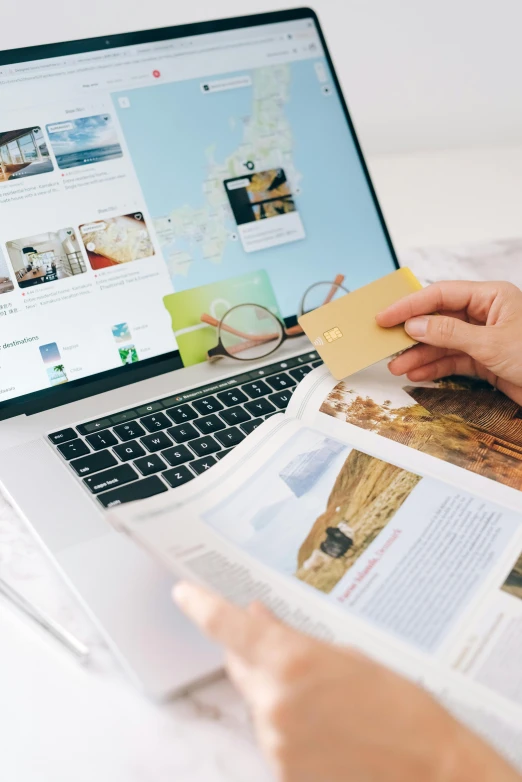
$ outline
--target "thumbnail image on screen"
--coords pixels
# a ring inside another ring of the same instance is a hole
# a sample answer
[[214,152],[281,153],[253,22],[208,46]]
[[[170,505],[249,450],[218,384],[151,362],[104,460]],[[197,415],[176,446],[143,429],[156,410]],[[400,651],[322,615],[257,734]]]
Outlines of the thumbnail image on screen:
[[123,156],[122,149],[110,114],[102,114],[86,117],[73,119],[57,123],[47,124],[46,129],[59,169],[65,169],[95,163],[103,162]]
[[19,288],[26,288],[41,284],[63,280],[73,276],[85,273],[87,269],[74,229],[70,227],[51,232],[44,233],[6,242],[6,246]]
[[[248,174],[225,180],[224,185],[245,252],[250,252],[304,238],[305,234],[303,225],[294,200],[285,172],[282,167]],[[270,220],[269,225],[260,225],[265,220]],[[257,227],[250,224],[257,223]]]
[[116,343],[124,343],[131,340],[131,336],[130,329],[127,323],[121,323],[113,326],[112,329],[112,333]]
[[106,219],[85,224],[80,226],[80,234],[88,256],[91,267],[95,270],[118,265],[154,256],[154,249],[144,217],[141,212]]
[[40,127],[35,126],[28,128],[0,132],[0,183],[54,171],[46,142]]
[[68,378],[66,372],[57,343],[48,343],[39,347],[40,353],[45,366],[50,386],[60,385],[68,382]]
[[7,263],[0,248],[0,295],[6,293],[12,292],[14,289],[14,285],[11,279],[8,268]]
[[296,207],[283,169],[276,169],[225,180],[224,183],[232,210],[236,221],[238,225],[294,211]]

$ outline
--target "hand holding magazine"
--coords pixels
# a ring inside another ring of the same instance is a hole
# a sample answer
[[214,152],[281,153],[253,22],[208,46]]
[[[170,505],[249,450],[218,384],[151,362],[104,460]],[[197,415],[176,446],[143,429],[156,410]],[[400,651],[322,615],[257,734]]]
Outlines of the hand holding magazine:
[[298,386],[286,414],[273,416],[208,473],[173,493],[112,510],[112,521],[165,563],[176,574],[210,587],[240,606],[260,599],[284,622],[320,639],[355,648],[426,688],[452,713],[489,742],[514,765],[522,769],[522,667],[519,662],[522,636],[522,412],[517,404],[482,381],[458,378],[412,382],[392,376],[382,363],[337,383],[323,366],[316,369]]

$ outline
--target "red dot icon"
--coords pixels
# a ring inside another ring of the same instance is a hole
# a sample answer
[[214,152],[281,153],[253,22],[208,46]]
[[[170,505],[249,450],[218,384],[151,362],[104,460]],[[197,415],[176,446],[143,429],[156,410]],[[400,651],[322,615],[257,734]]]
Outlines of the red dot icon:
[[160,71],[158,70],[153,70],[152,74],[154,78],[159,78],[161,75]]

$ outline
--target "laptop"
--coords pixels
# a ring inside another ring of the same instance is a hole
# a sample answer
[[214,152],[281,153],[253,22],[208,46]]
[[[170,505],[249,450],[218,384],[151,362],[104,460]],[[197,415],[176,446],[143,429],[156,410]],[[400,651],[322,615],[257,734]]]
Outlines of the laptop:
[[267,417],[285,409],[298,383],[320,360],[305,337],[285,340],[270,353],[231,354],[210,363],[204,357],[218,339],[216,327],[231,308],[253,303],[292,328],[303,293],[311,286],[343,277],[345,290],[355,289],[398,268],[396,258],[317,17],[309,8],[285,11],[0,52],[0,478],[2,487],[83,603],[130,674],[151,695],[160,697],[183,689],[220,668],[220,654],[179,612],[170,599],[172,576],[105,521],[106,508],[173,490],[211,468]]

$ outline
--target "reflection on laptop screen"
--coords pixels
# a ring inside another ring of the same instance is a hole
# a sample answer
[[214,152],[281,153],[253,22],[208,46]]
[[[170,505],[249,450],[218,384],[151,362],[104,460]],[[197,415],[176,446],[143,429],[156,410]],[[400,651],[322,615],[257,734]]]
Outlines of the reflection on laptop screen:
[[[203,331],[213,328],[200,323],[200,315],[206,311],[218,318],[232,305],[247,302],[263,304],[284,318],[296,315],[301,295],[309,285],[345,274],[345,287],[354,289],[394,269],[394,260],[313,20],[304,19],[21,63],[0,69],[0,320],[0,402],[168,353],[179,348],[186,364],[200,360]],[[183,348],[181,336],[193,334]]]

